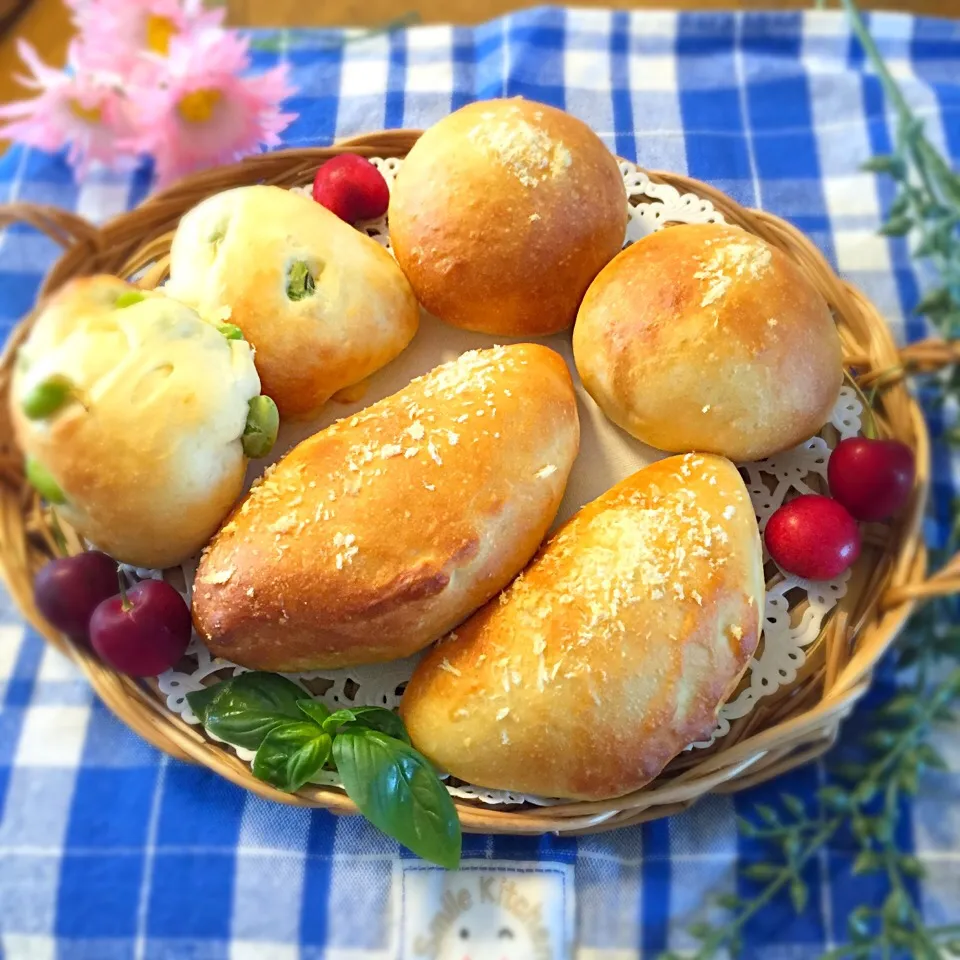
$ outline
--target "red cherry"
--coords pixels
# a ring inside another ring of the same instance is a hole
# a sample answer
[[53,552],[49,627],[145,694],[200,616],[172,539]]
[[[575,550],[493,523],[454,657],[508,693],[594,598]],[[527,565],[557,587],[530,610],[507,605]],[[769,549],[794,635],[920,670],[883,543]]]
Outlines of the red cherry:
[[135,676],[155,676],[175,665],[183,655],[189,643],[192,628],[190,612],[181,595],[165,581],[146,580],[137,584],[123,595],[114,596],[100,603],[94,612],[90,624],[91,645],[102,660],[120,672]]
[[784,504],[769,518],[765,532],[765,541],[770,555],[783,570],[809,580],[819,581],[832,579],[851,566],[859,556],[861,544],[856,521],[840,503],[827,497],[818,495],[803,495]]
[[39,572],[34,581],[34,596],[37,607],[49,623],[75,640],[87,639],[90,619],[94,610],[100,602],[117,592],[117,565],[113,559],[100,551],[88,551],[74,556],[58,558],[46,564]]
[[828,463],[828,479],[832,495],[857,519],[865,521],[879,521],[887,519],[896,513],[904,506],[913,488],[916,470],[914,452],[905,444],[896,440],[880,440],[855,437],[841,441],[833,451]]
[[371,162],[356,154],[345,153],[335,156],[320,167],[315,176],[312,193],[314,200],[348,223],[378,218],[387,212],[389,201],[389,189],[383,176]]

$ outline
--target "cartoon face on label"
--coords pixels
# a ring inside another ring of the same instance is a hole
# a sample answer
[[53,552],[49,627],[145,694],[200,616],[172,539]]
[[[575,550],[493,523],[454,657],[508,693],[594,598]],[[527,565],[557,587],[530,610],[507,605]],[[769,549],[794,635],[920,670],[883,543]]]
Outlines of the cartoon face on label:
[[572,937],[573,905],[569,864],[546,865],[485,860],[475,865],[464,863],[459,871],[447,871],[415,863],[403,869],[399,886],[400,956],[403,960],[560,960],[568,956],[567,948]]
[[484,909],[484,904],[475,904],[473,908],[460,916],[456,925],[448,930],[440,941],[436,960],[529,960],[536,955],[536,949],[526,925],[503,915],[500,911]]
[[398,960],[567,960],[573,936],[574,905],[572,864],[547,863],[489,860],[462,863],[459,870],[447,870],[416,862],[402,865],[397,877]]

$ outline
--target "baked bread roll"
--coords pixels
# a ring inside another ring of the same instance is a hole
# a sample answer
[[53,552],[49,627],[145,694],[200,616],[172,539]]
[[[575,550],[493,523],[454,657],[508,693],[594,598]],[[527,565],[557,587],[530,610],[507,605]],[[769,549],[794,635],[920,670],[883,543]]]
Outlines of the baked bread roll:
[[171,243],[169,293],[196,308],[207,320],[236,324],[256,350],[255,359],[264,393],[274,399],[282,417],[305,418],[315,413],[337,392],[366,378],[397,356],[415,336],[420,311],[409,285],[390,255],[377,243],[307,197],[274,186],[249,186],[232,189],[208,198],[184,216]]
[[690,455],[662,460],[632,475],[583,508],[551,537],[530,565],[496,600],[492,600],[429,652],[416,669],[404,695],[400,711],[415,746],[446,771],[473,784],[552,797],[597,800],[619,796],[642,787],[688,744],[708,737],[715,726],[718,708],[734,691],[757,646],[764,593],[761,547],[756,519],[746,489],[733,465],[718,457]]
[[557,353],[539,345],[521,344],[469,353],[413,381],[407,388],[299,443],[251,493],[205,552],[196,575],[193,598],[194,623],[213,653],[249,667],[290,672],[399,659],[415,652],[445,633],[510,581],[535,552],[557,511],[578,446],[579,430],[574,393],[567,367]]
[[455,326],[496,335],[529,336],[550,334],[569,327],[591,279],[623,246],[627,220],[626,192],[616,159],[586,124],[561,110],[520,99],[480,101],[461,108],[426,131],[409,153],[397,175],[388,210],[393,251],[423,305],[442,320]]
[[779,249],[736,227],[708,224],[672,226],[632,244],[602,271],[591,286],[579,310],[573,337],[575,362],[585,387],[607,416],[634,437],[669,452],[703,451],[720,454],[739,462],[760,459],[800,443],[820,430],[837,400],[842,379],[842,356],[838,333],[825,300],[796,265]]
[[158,292],[141,292],[116,277],[97,276],[70,281],[50,299],[18,354],[11,392],[11,412],[17,440],[31,463],[41,465],[55,492],[43,491],[57,503],[57,512],[88,540],[118,560],[138,566],[160,568],[176,564],[203,548],[241,493],[246,465],[242,441],[251,401],[260,391],[250,346],[242,340],[228,340],[192,310]]

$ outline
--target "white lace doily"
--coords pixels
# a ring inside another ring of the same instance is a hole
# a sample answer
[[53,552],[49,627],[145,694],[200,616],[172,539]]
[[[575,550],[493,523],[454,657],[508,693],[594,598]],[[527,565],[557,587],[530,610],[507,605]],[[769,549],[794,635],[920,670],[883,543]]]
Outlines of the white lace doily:
[[[759,699],[794,681],[805,660],[805,650],[819,637],[824,619],[846,592],[848,573],[831,582],[817,584],[785,574],[767,591],[762,643],[735,695],[719,711],[717,727],[709,740],[691,745],[689,749],[707,747],[730,730],[730,722],[748,714]],[[665,455],[628,437],[604,417],[583,389],[577,376],[567,333],[539,339],[566,358],[581,401],[581,448],[557,519],[558,524],[625,476]],[[468,349],[492,344],[488,337],[453,329],[425,316],[418,336],[402,356],[372,378],[362,399],[329,406],[321,418],[304,427],[282,426],[275,459],[300,439],[404,387],[409,380]],[[819,436],[767,460],[740,466],[762,530],[789,492],[810,493],[816,477],[825,482],[829,445]],[[390,663],[290,675],[294,680],[333,709],[353,703],[396,707],[418,657]],[[625,242],[630,243],[671,222],[725,222],[708,200],[653,182],[634,165],[620,161],[630,203],[630,214]],[[186,702],[186,694],[246,669],[214,657],[196,635],[179,669],[165,672],[157,682],[169,708],[191,724],[199,723]],[[550,799],[456,783],[447,786],[452,795],[489,804],[556,803]],[[862,407],[853,390],[844,386],[829,422],[841,439],[859,434]],[[359,227],[389,250],[387,221],[382,218]],[[391,186],[402,160],[372,158]],[[195,566],[186,564],[183,571],[187,600]],[[314,782],[339,786],[336,774],[323,772]],[[253,752],[233,747],[240,759],[252,760]],[[159,572],[136,570],[136,576],[160,576]],[[309,195],[308,187],[293,189]]]

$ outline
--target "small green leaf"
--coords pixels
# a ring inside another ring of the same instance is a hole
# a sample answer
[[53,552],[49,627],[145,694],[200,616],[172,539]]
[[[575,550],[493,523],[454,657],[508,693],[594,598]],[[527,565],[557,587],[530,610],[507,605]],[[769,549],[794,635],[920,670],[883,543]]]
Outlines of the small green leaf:
[[115,308],[120,309],[128,307],[141,302],[146,299],[144,294],[135,290],[129,290],[121,293],[117,298],[114,303]]
[[738,815],[736,818],[736,823],[739,831],[746,837],[753,837],[757,835],[758,829],[753,823],[744,817]]
[[904,692],[896,696],[883,707],[880,713],[885,716],[907,716],[916,713],[919,705],[917,697],[913,692]]
[[888,212],[889,217],[901,216],[906,213],[910,205],[910,197],[908,193],[902,191],[895,199]]
[[838,812],[844,812],[850,807],[850,799],[847,793],[838,787],[832,786],[821,788],[818,792],[818,797],[821,803],[829,809]]
[[950,768],[940,753],[928,742],[923,742],[918,745],[917,750],[918,759],[924,766],[930,769],[944,771]]
[[334,740],[333,753],[335,762],[347,793],[365,817],[375,826],[425,859],[451,869],[459,865],[461,846],[461,830],[458,815],[449,794],[429,762],[409,745],[377,730],[349,728],[341,731]]
[[852,871],[854,875],[861,875],[878,870],[882,865],[882,860],[876,853],[870,850],[864,850],[856,858],[852,867]]
[[796,913],[802,913],[806,907],[809,899],[809,890],[807,886],[800,877],[796,877],[791,881],[790,888],[790,896],[793,907]]
[[951,304],[951,299],[948,291],[945,286],[928,291],[921,299],[913,311],[917,314],[924,314],[936,310],[948,308]]
[[36,459],[28,456],[25,462],[25,474],[28,481],[48,503],[55,505],[62,505],[66,503],[67,499],[64,493],[45,466]]
[[909,911],[909,903],[906,897],[901,890],[893,890],[887,897],[883,905],[882,912],[885,919],[892,924],[902,924],[908,919]]
[[844,781],[860,781],[865,772],[866,768],[863,764],[851,762],[842,762],[831,764],[830,769],[833,774]]
[[789,794],[781,794],[781,800],[785,807],[792,815],[798,819],[806,818],[806,809],[804,803],[799,797]]
[[735,894],[731,893],[723,893],[716,896],[715,901],[719,907],[731,911],[738,910],[743,902],[741,898]]
[[312,295],[315,290],[315,281],[308,264],[304,261],[295,261],[291,266],[288,274],[287,295],[290,300],[298,301]]
[[217,330],[228,340],[243,340],[244,338],[243,333],[240,327],[231,323],[225,323],[218,325]]
[[869,172],[886,173],[894,176],[898,176],[902,175],[903,167],[902,161],[897,157],[890,155],[878,155],[870,158],[861,165],[861,169]]
[[873,834],[880,843],[885,844],[891,842],[893,834],[893,822],[883,816],[879,816],[872,821],[872,830]]
[[223,682],[204,687],[200,690],[186,694],[186,699],[191,709],[200,722],[204,724],[207,709],[214,699],[223,691],[225,685]]
[[344,725],[357,723],[364,727],[381,731],[387,735],[410,744],[410,739],[402,720],[397,714],[387,708],[374,706],[362,706],[358,707],[340,709],[329,715],[323,722],[324,729],[333,736]]
[[909,232],[913,224],[913,220],[908,216],[903,215],[889,218],[880,228],[878,232],[884,235],[893,237],[902,236]]
[[755,808],[761,819],[771,826],[779,826],[780,823],[779,818],[774,808],[769,805],[757,803]]
[[799,854],[801,846],[800,840],[796,833],[792,832],[785,836],[782,845],[786,859],[792,864]]
[[303,714],[297,702],[304,698],[304,691],[293,682],[277,674],[256,671],[242,674],[223,683],[224,689],[206,706],[204,723],[209,732],[232,744],[250,749],[257,749],[267,734],[277,727],[295,720],[303,721]]
[[902,766],[899,775],[899,780],[901,788],[909,795],[914,796],[918,793],[919,787],[919,778],[916,766]]
[[768,880],[780,875],[782,869],[771,864],[761,863],[756,863],[743,867],[742,872],[745,877],[756,880]]
[[925,873],[925,869],[921,861],[916,856],[909,854],[902,854],[898,861],[900,869],[908,876],[913,877],[922,877]]
[[332,743],[330,736],[314,723],[303,720],[274,727],[263,739],[257,751],[252,766],[253,773],[259,778],[284,791],[293,792],[301,787],[320,771],[330,756]]
[[862,940],[869,936],[870,932],[870,922],[874,912],[868,907],[863,905],[858,907],[849,915],[847,923],[849,933],[854,941]]
[[942,249],[943,245],[942,239],[933,231],[929,231],[924,234],[914,251],[914,255],[918,258],[923,258],[928,257]]
[[714,928],[708,923],[702,921],[698,921],[691,924],[688,928],[689,934],[694,938],[700,940],[705,940],[713,934]]
[[327,718],[330,716],[330,711],[321,701],[313,699],[302,699],[297,701],[297,705],[303,713],[317,724],[322,726]]
[[867,780],[860,783],[855,789],[853,795],[855,802],[861,805],[866,805],[873,799],[877,791],[877,785],[872,781]]
[[864,743],[869,746],[884,750],[888,750],[897,744],[897,735],[891,731],[882,729],[870,733],[864,739]]

